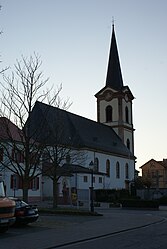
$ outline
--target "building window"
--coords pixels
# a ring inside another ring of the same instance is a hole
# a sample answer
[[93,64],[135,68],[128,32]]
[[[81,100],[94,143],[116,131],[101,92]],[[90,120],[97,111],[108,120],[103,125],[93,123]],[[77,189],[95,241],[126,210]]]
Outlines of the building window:
[[110,162],[107,158],[106,165],[106,176],[109,177],[110,177]]
[[34,190],[38,190],[39,188],[39,177],[36,177],[33,179],[32,180],[30,183],[30,189]]
[[86,176],[84,176],[83,179],[84,182],[88,182],[88,177]]
[[93,176],[93,183],[95,183],[95,176]]
[[4,152],[3,148],[0,148],[0,160],[2,163],[3,159]]
[[[23,187],[23,183],[22,178],[18,175],[14,174],[12,175],[11,176],[11,181],[10,188],[15,190],[20,189],[24,188]],[[38,190],[39,188],[39,177],[36,177],[29,182],[29,187],[27,188],[34,190]]]
[[23,163],[24,161],[24,155],[23,151],[16,149],[12,149],[12,160],[17,163]]
[[129,123],[129,111],[127,105],[125,108],[125,117],[126,123]]
[[130,140],[128,138],[126,144],[127,142],[127,148],[130,149]]
[[129,167],[128,163],[126,163],[125,168],[125,176],[127,180],[129,177]]
[[99,177],[99,183],[102,183],[102,177]]
[[120,178],[120,166],[118,161],[116,164],[116,178]]
[[151,172],[151,177],[154,178],[156,177],[156,172],[154,171]]
[[18,175],[14,174],[12,175],[11,176],[11,184],[10,185],[11,189],[14,189],[15,190],[20,188],[19,184],[20,186],[19,182],[20,184],[20,177]]
[[113,118],[112,117],[112,113],[113,111],[111,106],[107,106],[106,109],[106,122],[112,122]]

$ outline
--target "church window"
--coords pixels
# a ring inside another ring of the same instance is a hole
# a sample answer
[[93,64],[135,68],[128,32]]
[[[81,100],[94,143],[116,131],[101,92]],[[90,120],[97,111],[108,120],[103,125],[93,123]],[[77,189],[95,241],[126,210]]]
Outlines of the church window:
[[88,177],[86,176],[84,176],[84,180],[83,178],[84,182],[88,182]]
[[102,183],[102,177],[99,177],[99,183]]
[[116,164],[116,178],[120,178],[120,166],[118,161]]
[[125,178],[128,179],[129,177],[129,167],[128,163],[126,163],[125,168]]
[[94,163],[94,171],[97,171],[98,173],[99,169],[99,160],[96,156]]
[[130,149],[130,141],[131,140],[127,139],[127,148]]
[[109,178],[110,176],[110,162],[107,158],[106,165],[106,174]]
[[125,112],[125,117],[126,123],[129,123],[129,111],[127,106],[126,105]]
[[106,107],[106,122],[112,122],[113,117],[112,119],[112,113],[113,111],[111,106],[110,105]]

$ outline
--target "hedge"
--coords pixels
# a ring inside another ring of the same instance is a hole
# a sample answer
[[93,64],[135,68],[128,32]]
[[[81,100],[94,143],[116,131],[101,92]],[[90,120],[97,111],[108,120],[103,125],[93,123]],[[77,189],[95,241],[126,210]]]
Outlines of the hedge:
[[121,200],[122,207],[125,208],[136,208],[143,209],[141,208],[147,209],[145,208],[154,209],[158,209],[159,207],[159,202],[156,200],[131,200],[127,199],[125,200]]

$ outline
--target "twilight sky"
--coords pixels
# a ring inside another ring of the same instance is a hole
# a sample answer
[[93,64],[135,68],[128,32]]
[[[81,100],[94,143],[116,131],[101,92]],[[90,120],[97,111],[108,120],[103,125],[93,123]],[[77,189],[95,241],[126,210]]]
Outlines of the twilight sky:
[[135,98],[133,105],[133,121],[135,130],[135,154],[137,158],[136,169],[152,158],[156,160],[162,160],[167,157],[167,128],[166,130],[167,118],[166,110],[167,102],[167,27],[167,0],[161,0],[65,0],[1,0],[2,9],[0,13],[0,27],[3,32],[0,38],[0,52],[2,61],[1,66],[9,66],[12,68],[17,59],[21,59],[21,55],[30,56],[35,52],[39,54],[43,62],[42,67],[43,72],[46,78],[49,77],[49,84],[57,86],[62,83],[63,87],[62,97],[66,99],[68,96],[73,103],[69,111],[91,119],[96,120],[96,99],[93,95],[106,85],[105,84],[111,33],[112,17],[114,17],[115,23],[115,30],[124,84],[129,86]]

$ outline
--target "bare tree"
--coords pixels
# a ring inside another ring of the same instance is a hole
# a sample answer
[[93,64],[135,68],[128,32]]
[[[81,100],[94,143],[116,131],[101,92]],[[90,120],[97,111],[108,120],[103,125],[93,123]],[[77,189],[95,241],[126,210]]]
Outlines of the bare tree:
[[138,176],[135,180],[134,182],[135,184],[136,189],[144,189],[145,188],[150,189],[151,185],[152,185],[152,181],[150,177],[148,176]]
[[[62,86],[58,87],[55,91],[52,86],[46,90],[46,86],[48,79],[44,79],[44,75],[40,68],[41,68],[42,62],[39,56],[34,53],[34,55],[27,58],[22,55],[21,61],[16,61],[14,72],[9,76],[4,75],[4,80],[1,84],[1,117],[6,117],[4,125],[6,127],[6,131],[7,136],[5,140],[1,140],[1,144],[6,154],[7,161],[4,162],[4,166],[22,179],[23,194],[23,198],[26,202],[28,199],[28,191],[30,182],[40,174],[41,174],[41,168],[40,159],[45,145],[39,143],[37,137],[34,140],[34,134],[30,134],[30,130],[29,123],[26,123],[27,119],[30,115],[36,102],[37,101],[46,102],[50,105],[58,106],[62,105],[64,109],[69,107],[68,100],[64,101],[59,97]],[[8,120],[12,121],[15,128],[11,129],[11,124]],[[12,133],[17,133],[16,138]]]
[[[4,73],[8,68],[9,70],[9,67],[4,67],[6,68],[1,68],[0,70],[0,74]],[[2,8],[2,5],[0,5],[0,12]],[[1,35],[3,33],[1,29],[0,34]],[[0,59],[0,64],[2,62]]]
[[[48,177],[51,179],[53,186],[53,208],[56,208],[58,204],[58,186],[59,180],[62,176],[66,176],[70,177],[73,176],[74,171],[73,173],[72,165],[76,164],[81,165],[85,163],[86,157],[86,153],[81,150],[77,147],[75,142],[77,138],[77,134],[76,133],[72,136],[74,137],[68,135],[67,133],[68,127],[67,130],[65,124],[63,124],[63,120],[57,115],[55,119],[53,119],[52,124],[53,130],[52,128],[48,134],[47,132],[47,138],[49,138],[49,145],[48,142],[44,142],[44,147],[45,149],[43,155],[43,175]],[[67,167],[64,166],[66,165]]]
[[[74,164],[84,165],[86,158],[86,153],[83,152],[79,142],[81,142],[79,136],[70,119],[70,113],[65,110],[52,106],[39,102],[37,102],[34,108],[27,121],[29,128],[30,135],[34,140],[38,142],[43,149],[42,158],[42,172],[44,177],[46,176],[50,178],[52,182],[53,190],[53,207],[57,207],[58,195],[58,185],[59,179],[63,176],[68,176],[72,174],[72,169]],[[68,166],[69,167],[63,167]]]
[[[72,169],[71,168],[71,164],[76,163],[81,164],[81,161],[85,160],[86,157],[84,153],[80,151],[76,151],[64,146],[65,145],[58,145],[54,144],[56,145],[49,146],[45,148],[45,157],[43,163],[43,175],[47,176],[52,180],[53,188],[53,208],[56,208],[58,204],[58,200],[59,192],[58,194],[59,189],[58,187],[59,179],[63,176],[71,177],[74,173]],[[67,163],[68,167],[63,167],[63,165],[69,156],[70,160],[70,164]]]

